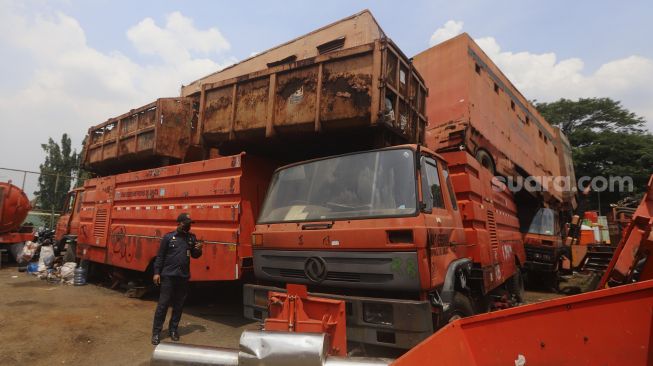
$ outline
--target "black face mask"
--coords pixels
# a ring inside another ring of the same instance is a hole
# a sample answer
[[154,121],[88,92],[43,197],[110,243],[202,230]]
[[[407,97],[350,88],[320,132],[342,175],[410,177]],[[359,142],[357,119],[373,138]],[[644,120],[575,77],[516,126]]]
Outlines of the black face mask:
[[187,233],[188,232],[190,231],[191,227],[191,223],[180,223],[178,227],[178,231]]

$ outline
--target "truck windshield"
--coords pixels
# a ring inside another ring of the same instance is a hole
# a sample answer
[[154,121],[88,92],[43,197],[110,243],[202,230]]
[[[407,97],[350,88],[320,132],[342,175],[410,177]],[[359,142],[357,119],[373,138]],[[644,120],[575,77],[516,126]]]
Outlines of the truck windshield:
[[274,175],[258,223],[314,221],[354,218],[399,216],[415,214],[417,205],[414,154],[411,149],[394,149],[361,153],[325,159],[293,166],[280,170]]
[[553,210],[549,208],[540,208],[534,217],[528,232],[532,234],[551,235],[559,235],[559,226],[557,213]]

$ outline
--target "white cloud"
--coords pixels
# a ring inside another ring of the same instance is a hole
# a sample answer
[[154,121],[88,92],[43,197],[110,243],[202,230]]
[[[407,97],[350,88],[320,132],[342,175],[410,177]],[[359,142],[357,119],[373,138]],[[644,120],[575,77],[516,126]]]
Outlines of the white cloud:
[[[650,102],[653,98],[653,60],[635,55],[611,61],[602,65],[593,73],[585,73],[585,65],[582,59],[576,58],[559,59],[554,52],[537,54],[526,51],[514,52],[503,50],[496,39],[492,37],[484,37],[475,40],[521,92],[529,99],[536,99],[542,102],[549,102],[564,98],[575,99],[583,97],[608,97],[621,101],[624,106],[647,120],[649,130],[653,131],[653,106]],[[433,45],[462,32],[463,23],[449,19],[443,27],[437,29],[431,37],[429,44]]]
[[[40,146],[51,136],[57,141],[63,132],[69,133],[78,149],[85,134],[89,127],[160,97],[177,96],[181,85],[218,70],[236,61],[225,54],[230,48],[229,43],[216,28],[202,30],[195,27],[191,19],[177,12],[167,15],[165,26],[159,27],[154,20],[147,18],[128,30],[127,37],[138,51],[152,56],[158,60],[150,64],[140,64],[119,51],[103,52],[88,44],[84,31],[77,20],[63,13],[25,14],[20,6],[7,3],[0,15],[0,45],[3,55],[18,54],[22,56],[4,60],[0,77],[7,82],[0,86],[0,124],[12,131],[0,133],[0,167],[36,170],[44,158]],[[23,73],[11,73],[12,65],[16,70],[27,64]]]
[[602,65],[593,73],[584,73],[584,62],[578,58],[558,59],[555,53],[538,54],[527,52],[517,52],[503,51],[494,37],[475,39],[478,44],[527,98],[545,102],[555,101],[560,98],[575,99],[585,97],[608,97],[621,101],[624,106],[647,120],[649,129],[653,132],[653,106],[650,102],[653,98],[653,60],[635,55],[611,61]]
[[194,51],[203,55],[217,54],[229,50],[231,46],[217,28],[211,28],[207,30],[200,30],[196,29],[191,19],[184,16],[177,11],[167,15],[165,28],[159,27],[152,18],[146,18],[127,31],[127,36],[139,52],[161,56],[167,62],[174,63],[183,62],[191,58],[190,52]]
[[433,46],[456,36],[462,32],[463,27],[464,23],[461,21],[450,20],[445,23],[443,27],[437,29],[431,36],[429,43],[430,46]]

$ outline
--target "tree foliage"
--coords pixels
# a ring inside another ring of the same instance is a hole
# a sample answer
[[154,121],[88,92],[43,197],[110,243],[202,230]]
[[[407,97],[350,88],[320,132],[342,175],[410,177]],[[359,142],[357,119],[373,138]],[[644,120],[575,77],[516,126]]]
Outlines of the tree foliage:
[[620,102],[607,98],[582,98],[576,101],[564,99],[549,103],[537,103],[536,107],[549,123],[559,126],[567,136],[571,144],[575,170],[577,179],[584,176],[592,177],[609,176],[632,177],[634,192],[602,192],[589,194],[589,209],[597,209],[600,198],[602,212],[607,213],[608,205],[628,196],[642,191],[653,171],[653,136],[645,130],[645,120],[622,106]]
[[48,143],[40,145],[45,153],[45,161],[40,166],[41,175],[39,176],[38,183],[39,189],[35,193],[37,200],[38,208],[46,210],[59,210],[62,208],[66,194],[70,190],[73,178],[78,173],[80,155],[76,151],[71,148],[71,140],[65,132],[61,138],[60,143],[56,143],[52,138],[49,138]]
[[563,98],[555,102],[549,103],[537,103],[536,106],[539,112],[546,118],[549,123],[559,126],[566,135],[571,137],[576,130],[591,130],[623,132],[628,133],[643,133],[645,122],[644,118],[640,117],[624,108],[619,101],[615,101],[609,98],[581,98],[576,101]]

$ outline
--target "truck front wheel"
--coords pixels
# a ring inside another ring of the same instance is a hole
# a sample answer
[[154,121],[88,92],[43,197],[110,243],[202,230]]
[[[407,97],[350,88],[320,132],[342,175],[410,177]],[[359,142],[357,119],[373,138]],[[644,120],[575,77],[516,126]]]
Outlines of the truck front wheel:
[[521,269],[517,266],[515,274],[506,282],[507,289],[508,291],[516,302],[521,303],[523,302],[525,289],[524,288],[524,282],[522,273]]
[[442,318],[438,328],[441,328],[449,323],[461,318],[471,316],[475,314],[474,308],[472,302],[469,297],[459,292],[455,292],[451,303],[450,304],[450,308],[443,318]]

